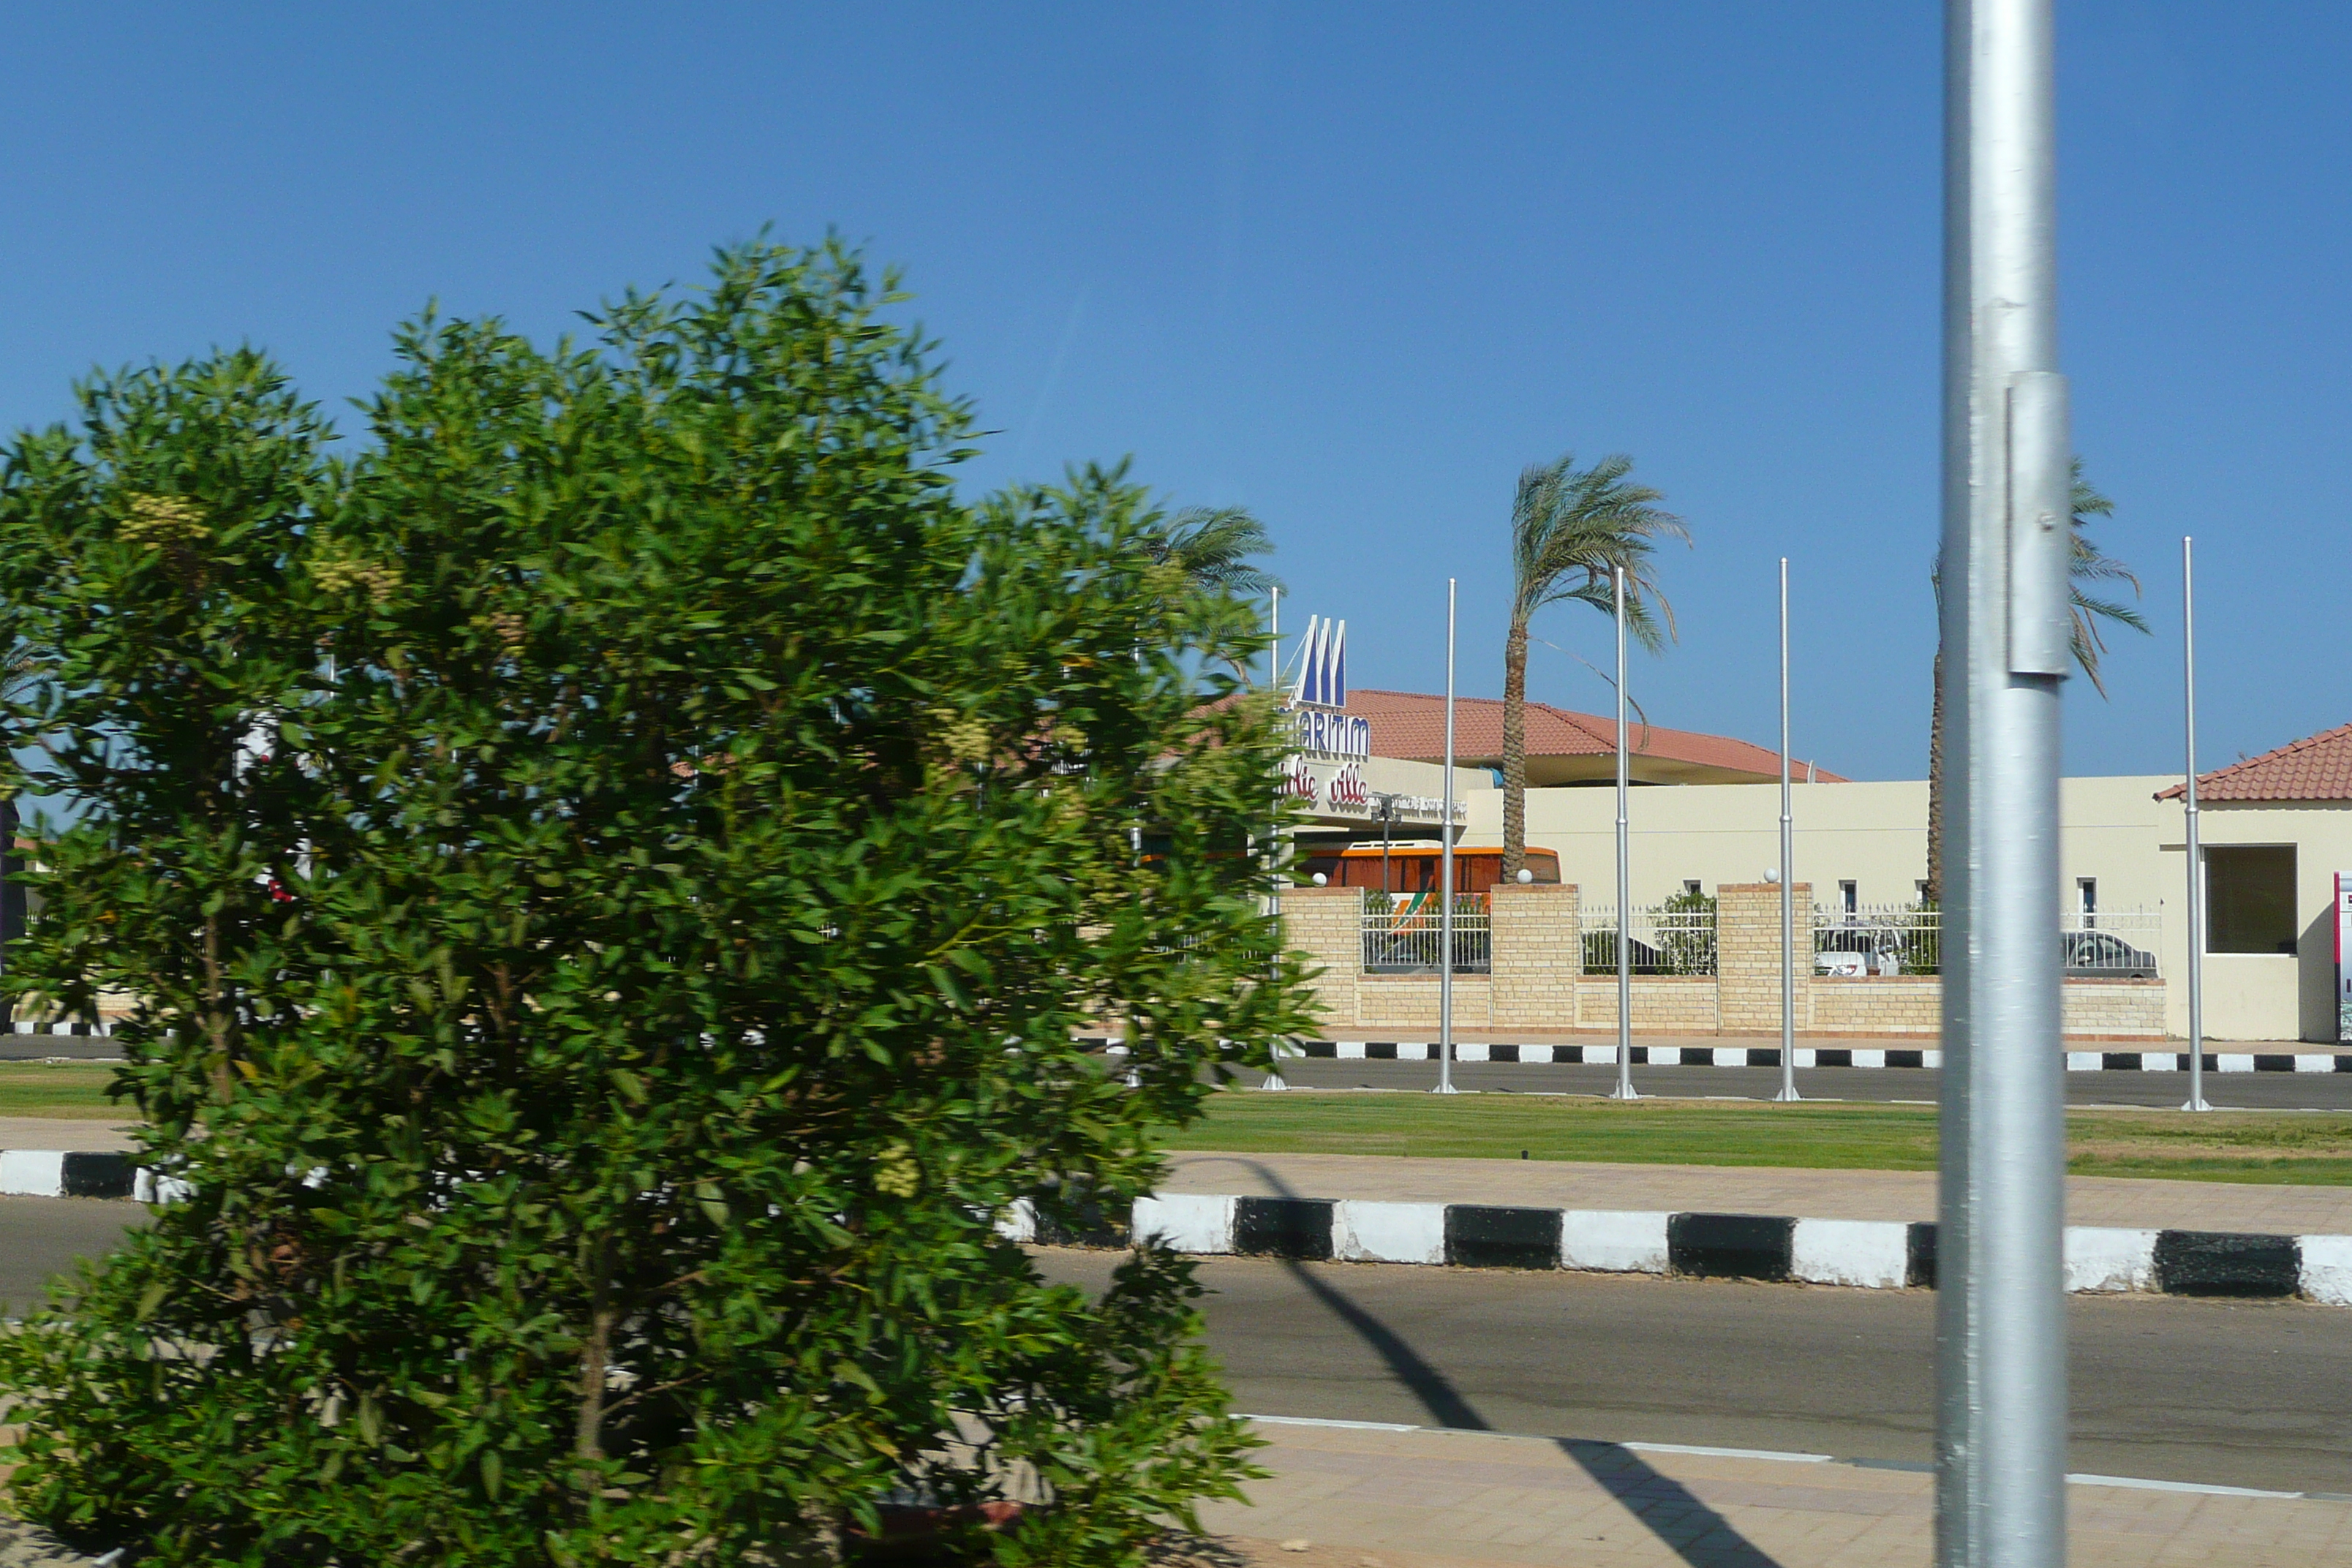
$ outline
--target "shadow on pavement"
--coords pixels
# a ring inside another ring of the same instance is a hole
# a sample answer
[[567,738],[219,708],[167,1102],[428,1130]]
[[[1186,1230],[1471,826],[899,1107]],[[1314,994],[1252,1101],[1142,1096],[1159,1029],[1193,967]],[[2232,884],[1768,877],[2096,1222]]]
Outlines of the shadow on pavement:
[[[1413,1394],[1434,1422],[1444,1426],[1479,1431],[1493,1430],[1490,1425],[1442,1372],[1421,1357],[1410,1343],[1373,1315],[1297,1259],[1277,1259],[1296,1281],[1378,1353],[1394,1376]],[[1301,1196],[1277,1174],[1254,1159],[1224,1156],[1230,1163],[1252,1171],[1276,1194],[1289,1199]]]
[[1591,1440],[1560,1439],[1558,1446],[1691,1568],[1780,1568],[1778,1561],[1761,1551],[1677,1481],[1656,1471],[1636,1453],[1619,1445]]
[[[1779,1564],[1675,1479],[1660,1473],[1633,1451],[1614,1443],[1559,1438],[1559,1447],[1691,1568],[1780,1568]],[[1294,1259],[1279,1260],[1294,1279],[1370,1346],[1440,1426],[1490,1432],[1492,1427],[1441,1370],[1424,1360],[1410,1342],[1306,1264]],[[1276,1195],[1301,1197],[1275,1173],[1253,1159],[1227,1157],[1256,1173]]]

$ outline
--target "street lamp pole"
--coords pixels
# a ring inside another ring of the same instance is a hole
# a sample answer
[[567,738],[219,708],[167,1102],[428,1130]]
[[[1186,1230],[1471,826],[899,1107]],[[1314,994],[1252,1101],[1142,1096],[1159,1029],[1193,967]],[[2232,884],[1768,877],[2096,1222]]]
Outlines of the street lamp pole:
[[2186,857],[2187,862],[2188,992],[2190,1095],[2183,1109],[2189,1111],[2211,1110],[2202,1093],[2202,962],[2205,930],[2205,880],[2200,837],[2196,730],[2192,538],[2185,535],[2182,542],[2183,585]]
[[[1281,680],[1281,664],[1279,633],[1279,599],[1281,589],[1277,586],[1269,586],[1268,694],[1278,703]],[[1270,920],[1280,921],[1280,854],[1278,818],[1270,831],[1268,897]],[[1280,1070],[1284,1041],[1276,1040],[1270,1071],[1259,1087],[1268,1090],[1286,1090],[1288,1087]],[[1274,944],[1278,950],[1282,943],[1277,940]],[[1279,956],[1275,961],[1278,975]]]
[[2072,450],[2057,348],[2053,0],[1947,0],[1943,596],[1944,699],[1952,738],[1944,758],[1948,842],[1938,1247],[1936,1563],[1942,1568],[2062,1568],[2065,1556],[2066,1337],[2063,1267],[2063,1082],[2058,893],[2060,686],[2072,666],[2068,599]]
[[1630,960],[1631,929],[1628,796],[1629,767],[1627,734],[1625,579],[1623,567],[1613,568],[1616,660],[1616,865],[1617,929],[1616,932],[1618,1036],[1618,1081],[1611,1098],[1631,1100],[1638,1098],[1631,1080]]
[[1801,1100],[1794,1080],[1794,1005],[1793,841],[1790,749],[1790,669],[1788,588],[1788,560],[1784,557],[1780,560],[1780,816],[1779,849],[1781,954],[1781,1087],[1775,1099],[1785,1103]]
[[1455,745],[1455,579],[1449,579],[1448,589],[1444,762],[1441,817],[1441,894],[1440,1078],[1436,1091],[1444,1095],[1454,1093],[1449,1070],[1454,1053],[1453,1001],[1454,908],[1454,806]]
[[1396,817],[1396,795],[1392,793],[1381,793],[1374,797],[1383,831],[1382,850],[1382,892],[1384,900],[1393,897],[1391,880],[1391,828]]

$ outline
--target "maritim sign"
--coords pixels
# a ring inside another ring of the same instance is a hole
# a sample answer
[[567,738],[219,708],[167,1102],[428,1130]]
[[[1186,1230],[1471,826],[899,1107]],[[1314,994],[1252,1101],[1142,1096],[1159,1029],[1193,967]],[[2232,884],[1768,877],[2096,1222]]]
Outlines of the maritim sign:
[[1331,710],[1343,709],[1347,701],[1346,622],[1311,616],[1301,645],[1298,674],[1284,708],[1294,723],[1298,752],[1315,759],[1361,763],[1370,757],[1370,720]]
[[[1371,759],[1370,719],[1342,711],[1348,700],[1345,621],[1311,616],[1300,647],[1298,672],[1284,703],[1284,714],[1293,727],[1295,752],[1286,761],[1282,793],[1323,816],[1370,819],[1375,816],[1373,793],[1368,786],[1364,770]],[[1437,823],[1444,815],[1444,802],[1435,796],[1390,795],[1399,821]],[[1458,823],[1466,817],[1466,806],[1457,800],[1454,816]]]
[[1290,697],[1291,707],[1343,709],[1347,701],[1346,656],[1346,623],[1311,616],[1302,645],[1298,674]]

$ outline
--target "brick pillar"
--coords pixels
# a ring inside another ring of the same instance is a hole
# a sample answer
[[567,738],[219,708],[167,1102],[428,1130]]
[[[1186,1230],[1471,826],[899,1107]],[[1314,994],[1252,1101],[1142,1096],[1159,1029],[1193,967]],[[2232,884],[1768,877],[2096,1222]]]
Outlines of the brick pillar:
[[1575,1026],[1577,981],[1581,970],[1580,894],[1577,885],[1497,883],[1490,892],[1492,942],[1492,1026],[1497,1030],[1518,1027],[1568,1029]]
[[[1776,883],[1724,884],[1717,887],[1717,970],[1719,1029],[1726,1034],[1777,1034],[1780,1028],[1780,889]],[[1792,889],[1796,922],[1796,1024],[1801,1030],[1810,1022],[1811,903],[1810,883],[1798,883]]]
[[1286,946],[1307,952],[1310,972],[1320,970],[1312,982],[1323,1032],[1354,1029],[1360,1018],[1358,984],[1362,973],[1361,912],[1364,894],[1360,888],[1290,887],[1278,894]]

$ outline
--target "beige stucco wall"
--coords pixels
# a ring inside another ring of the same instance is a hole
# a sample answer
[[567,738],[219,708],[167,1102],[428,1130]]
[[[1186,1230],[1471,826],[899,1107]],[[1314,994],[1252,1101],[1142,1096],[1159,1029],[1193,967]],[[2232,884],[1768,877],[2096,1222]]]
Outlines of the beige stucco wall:
[[[2210,954],[2206,964],[2205,1026],[2208,1037],[2223,1040],[2334,1039],[2336,1026],[2331,919],[2334,873],[2352,870],[2352,805],[2207,804],[2200,819],[2207,845],[2291,845],[2296,847],[2301,943],[2294,956]],[[2072,909],[2078,878],[2096,878],[2100,909],[2158,910],[2165,1031],[2178,1037],[2187,1032],[2184,818],[2180,802],[2155,799],[2179,774],[2067,778],[2062,784],[2061,883],[2054,903]],[[1634,789],[1629,802],[1632,893],[1636,904],[1655,904],[1696,879],[1707,890],[1759,881],[1778,862],[1778,785],[1661,785]],[[1824,904],[1836,899],[1839,882],[1852,879],[1864,904],[1907,904],[1924,875],[1927,784],[1917,781],[1793,785],[1794,873]],[[1602,903],[1614,889],[1614,791],[1581,787],[1530,790],[1528,798],[1528,841],[1559,852],[1563,881],[1585,886]],[[1484,788],[1466,795],[1465,843],[1500,841],[1501,794]],[[2085,1015],[2124,1012],[2138,1026],[2154,997],[2138,994],[2084,1005]]]
[[[1304,763],[1318,782],[1318,804],[1307,811],[1307,820],[1315,830],[1343,826],[1359,833],[1376,833],[1379,826],[1369,805],[1342,806],[1328,800],[1330,784],[1335,777],[1349,765],[1360,769],[1367,794],[1395,794],[1432,803],[1428,807],[1415,806],[1406,810],[1393,830],[1396,838],[1435,837],[1440,815],[1434,804],[1443,800],[1447,771],[1440,764],[1377,756],[1352,763],[1310,755]],[[1462,816],[1458,805],[1475,795],[1492,792],[1492,777],[1484,769],[1456,768],[1454,772],[1458,822]]]
[[[2296,847],[2298,949],[2294,955],[2210,954],[2206,961],[2204,983],[2206,1032],[2215,1038],[2299,1038],[2315,1041],[2334,1040],[2337,1029],[2334,996],[2333,880],[2336,871],[2352,872],[2352,803],[2273,805],[2251,803],[2206,803],[2200,811],[2200,841],[2205,845],[2291,845]],[[2185,837],[2179,803],[2168,802],[2161,809],[2168,813],[2161,857],[2168,877],[2182,877]],[[2175,1031],[2186,1030],[2186,1001],[2185,985],[2174,987]],[[2176,945],[2185,960],[2186,933]]]
[[[1778,863],[1778,785],[1742,784],[1637,787],[1629,798],[1633,898],[1652,904],[1682,890],[1685,880],[1696,879],[1711,891],[1721,884],[1759,882]],[[1864,904],[1907,904],[1926,873],[1927,784],[1923,781],[1793,785],[1794,875],[1826,903],[1843,880],[1854,880]],[[2062,788],[2062,860],[2068,896],[2078,875],[2098,877],[2103,907],[2154,906],[2179,894],[2159,855],[2161,842],[2180,840],[2179,804],[2154,802],[2153,794],[2179,780],[2158,775],[2068,779]],[[1563,881],[1580,882],[1601,899],[1614,885],[1614,791],[1608,788],[1530,790],[1528,798],[1528,840],[1560,853]],[[1493,844],[1501,838],[1501,794],[1484,789],[1467,797],[1465,842]]]

